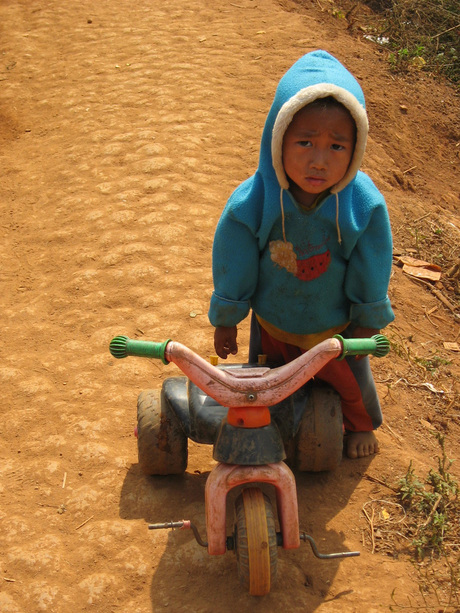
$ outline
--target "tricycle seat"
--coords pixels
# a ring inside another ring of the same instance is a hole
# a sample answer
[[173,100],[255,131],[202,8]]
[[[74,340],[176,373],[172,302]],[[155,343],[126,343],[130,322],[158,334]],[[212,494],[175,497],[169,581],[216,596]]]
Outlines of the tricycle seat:
[[186,377],[173,377],[164,381],[163,386],[164,397],[178,418],[187,436],[194,441],[203,444],[214,444],[222,421],[227,416],[228,408],[222,406],[206,394]]

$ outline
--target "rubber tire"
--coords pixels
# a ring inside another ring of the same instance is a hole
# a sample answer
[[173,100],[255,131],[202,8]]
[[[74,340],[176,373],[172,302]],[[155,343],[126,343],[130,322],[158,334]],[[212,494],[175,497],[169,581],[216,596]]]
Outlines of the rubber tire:
[[257,596],[262,596],[268,593],[277,573],[277,546],[276,531],[272,505],[269,498],[257,487],[245,488],[235,501],[235,548],[237,559],[237,567],[239,580],[249,591],[250,595]]
[[340,397],[332,387],[316,381],[312,388],[308,403],[295,438],[294,455],[294,465],[297,470],[302,471],[316,472],[333,470],[340,464],[343,454],[343,418]]
[[148,475],[160,475],[181,474],[185,472],[187,466],[188,452],[188,440],[175,414],[164,400],[161,390],[147,390],[140,393],[138,397],[137,412],[138,461],[142,472]]

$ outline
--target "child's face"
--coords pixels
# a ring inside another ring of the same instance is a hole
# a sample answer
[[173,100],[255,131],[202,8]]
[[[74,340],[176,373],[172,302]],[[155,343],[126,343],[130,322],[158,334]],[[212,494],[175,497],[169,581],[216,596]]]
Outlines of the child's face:
[[296,113],[284,136],[282,153],[284,168],[290,183],[290,190],[298,202],[307,206],[311,206],[319,194],[327,190],[339,182],[344,176],[352,158],[355,142],[355,124],[348,112],[343,108],[334,106],[326,109],[313,105],[305,107]]

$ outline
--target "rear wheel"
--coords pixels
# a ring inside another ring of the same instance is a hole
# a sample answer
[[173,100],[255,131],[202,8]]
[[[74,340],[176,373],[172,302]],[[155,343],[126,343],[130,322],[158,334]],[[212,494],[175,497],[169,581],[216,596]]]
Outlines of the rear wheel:
[[262,596],[268,593],[277,571],[277,553],[276,532],[272,506],[268,497],[257,487],[245,488],[235,501],[236,524],[235,529],[235,539],[238,573],[240,581],[253,596]]
[[161,390],[147,390],[140,393],[137,405],[137,416],[138,458],[141,469],[145,474],[152,475],[182,474],[186,470],[187,462],[187,437],[183,431],[177,418],[173,411],[163,399]]
[[340,397],[337,392],[327,385],[316,382],[312,386],[311,393],[295,439],[294,464],[298,470],[316,472],[334,470],[341,461],[343,450],[343,420]]

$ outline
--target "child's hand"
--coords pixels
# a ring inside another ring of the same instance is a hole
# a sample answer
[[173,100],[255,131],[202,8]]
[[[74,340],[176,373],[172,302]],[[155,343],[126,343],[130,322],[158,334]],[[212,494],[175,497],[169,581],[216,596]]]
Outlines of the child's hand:
[[[356,327],[353,331],[352,334],[354,338],[370,338],[375,335],[380,333],[380,330],[378,329],[360,327]],[[367,356],[360,355],[362,356],[357,355],[359,356],[355,356],[355,359],[360,360]]]
[[214,345],[217,355],[223,359],[226,359],[229,354],[237,354],[238,349],[237,340],[237,327],[225,327],[216,327],[214,335]]

